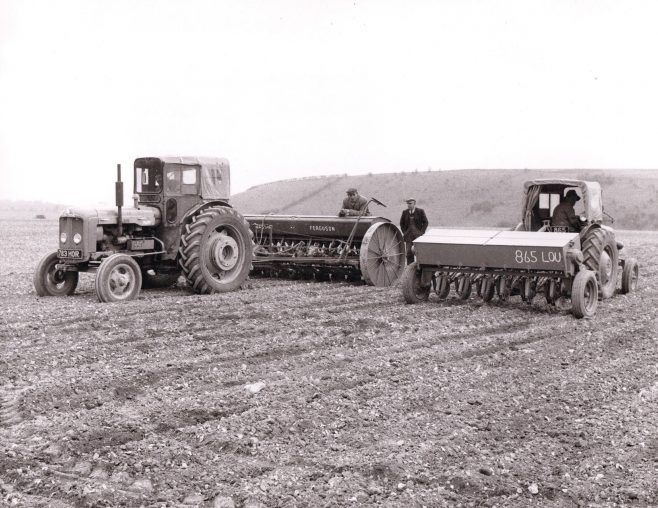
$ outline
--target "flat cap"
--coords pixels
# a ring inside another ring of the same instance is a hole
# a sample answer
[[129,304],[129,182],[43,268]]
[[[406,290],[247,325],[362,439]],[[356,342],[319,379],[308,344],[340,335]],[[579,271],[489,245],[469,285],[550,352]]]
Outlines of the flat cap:
[[356,193],[358,192],[356,188],[350,188],[345,192],[350,193]]
[[405,201],[407,203],[412,202],[416,202],[416,199],[412,197],[408,197]]

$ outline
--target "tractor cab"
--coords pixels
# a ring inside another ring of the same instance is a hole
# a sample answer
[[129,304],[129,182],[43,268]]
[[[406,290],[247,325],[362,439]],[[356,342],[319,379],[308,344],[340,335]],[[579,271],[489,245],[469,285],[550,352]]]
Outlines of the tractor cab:
[[230,194],[230,172],[228,160],[221,158],[177,157],[146,157],[136,159],[134,163],[134,196],[135,208],[154,207],[160,209],[164,227],[178,226],[183,216],[195,205],[209,201],[228,201]]
[[529,231],[568,232],[577,231],[577,229],[563,225],[556,225],[555,216],[555,208],[564,201],[566,196],[575,193],[579,199],[574,208],[576,215],[580,217],[580,225],[581,229],[589,225],[602,223],[603,213],[600,183],[586,181],[566,179],[538,179],[524,183],[523,215],[522,221],[515,229]]

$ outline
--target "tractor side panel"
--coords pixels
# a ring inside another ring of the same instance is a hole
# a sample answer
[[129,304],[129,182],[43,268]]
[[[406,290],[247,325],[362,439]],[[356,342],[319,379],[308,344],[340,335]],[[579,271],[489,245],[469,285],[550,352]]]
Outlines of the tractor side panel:
[[372,224],[388,220],[381,217],[374,217],[370,216],[362,217],[357,221],[357,217],[315,216],[271,215],[245,215],[245,219],[249,222],[251,228],[256,237],[272,234],[273,238],[300,239],[338,239],[347,240],[355,225],[354,240],[359,241],[363,238],[366,232]]

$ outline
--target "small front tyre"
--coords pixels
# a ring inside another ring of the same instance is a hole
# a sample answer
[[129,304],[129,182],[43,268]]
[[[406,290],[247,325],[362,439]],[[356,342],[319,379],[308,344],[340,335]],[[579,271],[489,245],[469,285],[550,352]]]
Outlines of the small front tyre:
[[594,316],[596,312],[598,304],[598,285],[595,272],[590,270],[581,270],[576,275],[573,281],[571,293],[572,309],[573,315],[577,318],[590,318]]
[[38,296],[68,296],[73,294],[78,284],[78,272],[70,271],[56,270],[56,266],[59,262],[56,251],[42,258],[37,267],[33,279],[33,283]]
[[114,254],[103,260],[97,271],[95,282],[95,288],[99,301],[105,303],[134,300],[138,297],[142,283],[142,276],[140,267],[136,261],[130,256],[123,254]]
[[639,274],[639,267],[636,258],[630,258],[625,260],[623,269],[622,273],[621,290],[621,294],[626,294],[632,291],[636,291],[638,282]]
[[421,272],[417,270],[417,263],[414,262],[406,266],[402,275],[402,285],[403,295],[406,303],[411,304],[419,303],[428,300],[431,289],[431,284],[425,286],[421,286]]

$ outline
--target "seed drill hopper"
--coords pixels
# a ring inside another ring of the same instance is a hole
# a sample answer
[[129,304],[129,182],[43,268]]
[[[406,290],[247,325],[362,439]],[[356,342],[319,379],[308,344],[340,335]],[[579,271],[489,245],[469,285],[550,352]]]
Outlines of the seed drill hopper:
[[[287,276],[293,278],[312,277],[318,280],[362,280],[373,286],[390,286],[398,280],[405,266],[405,249],[401,232],[391,221],[383,217],[366,215],[342,217],[331,216],[261,215],[246,215],[255,243],[252,274],[268,276]],[[371,200],[381,205],[379,201]]]

